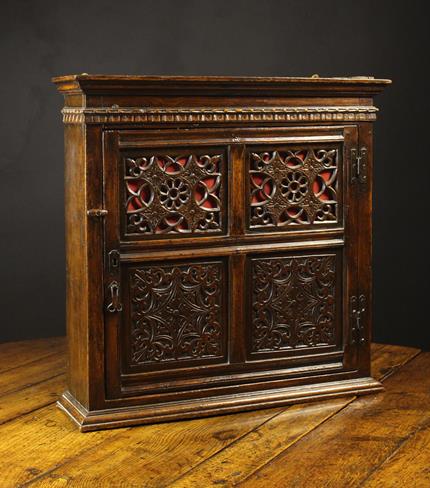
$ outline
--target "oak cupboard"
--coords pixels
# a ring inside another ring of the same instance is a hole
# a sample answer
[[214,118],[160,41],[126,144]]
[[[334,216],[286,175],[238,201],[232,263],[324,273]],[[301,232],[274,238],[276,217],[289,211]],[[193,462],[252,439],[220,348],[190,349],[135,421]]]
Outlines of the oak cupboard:
[[352,394],[374,393],[383,387],[370,374],[371,301],[372,128],[377,112],[372,100],[390,81],[368,77],[334,78],[115,76],[81,74],[53,78],[64,98],[63,119],[65,128],[68,376],[68,387],[58,404],[84,431],[232,412]]

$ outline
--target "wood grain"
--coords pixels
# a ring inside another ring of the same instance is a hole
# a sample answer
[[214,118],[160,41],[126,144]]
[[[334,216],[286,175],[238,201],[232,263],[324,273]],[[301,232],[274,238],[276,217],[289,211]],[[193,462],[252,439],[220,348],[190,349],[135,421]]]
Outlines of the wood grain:
[[64,415],[53,404],[38,411],[24,416],[0,426],[0,473],[2,473],[1,484],[2,488],[15,487],[34,478],[40,474],[51,470],[57,465],[83,453],[90,448],[94,448],[106,438],[114,434],[110,431],[99,433],[92,433],[85,435],[80,434],[71,422],[65,419]]
[[[45,381],[58,375],[64,373],[65,365],[65,357],[64,352],[57,352],[43,358],[9,370],[4,372],[0,376],[0,394],[2,395],[23,389],[32,385]],[[32,374],[28,374],[30,370]]]
[[393,488],[401,486],[413,486],[417,488],[428,488],[430,485],[430,421],[426,421],[424,425],[416,432],[408,438],[390,458],[374,471],[362,486],[369,488]]
[[55,403],[65,386],[65,374],[59,375],[36,384],[24,388],[20,390],[0,396],[0,425],[25,414],[33,411],[50,404]]
[[52,338],[20,341],[14,342],[9,342],[0,344],[0,373],[26,364],[35,361],[37,361],[44,357],[55,353],[59,353],[65,350],[65,337],[54,337]]
[[[216,482],[239,480],[251,473],[267,462],[288,446],[292,445],[349,403],[351,398],[304,405],[189,421],[81,435],[73,429],[73,425],[51,406],[9,422],[0,428],[0,452],[0,469],[7,467],[8,474],[4,481],[5,487],[27,482],[35,486],[90,486],[97,482],[99,486],[115,486],[120,479],[119,486],[165,486],[176,481],[179,486],[210,486]],[[395,354],[385,353],[386,363],[379,363],[381,368],[387,368],[392,364],[399,364]],[[374,346],[375,362],[386,347]],[[396,356],[405,357],[404,351],[400,348]],[[240,475],[235,474],[236,469],[240,471]]]
[[[165,486],[198,461],[214,454],[227,445],[239,439],[275,415],[280,410],[262,410],[262,411],[166,424],[162,424],[125,430],[121,433],[111,430],[111,436],[105,437],[106,442],[100,443],[97,437],[97,448],[85,449],[88,443],[84,441],[76,444],[76,451],[72,460],[65,459],[63,465],[31,483],[31,487],[44,486],[49,482],[49,486],[60,486],[58,479],[62,483],[66,480],[82,486],[114,486],[118,479],[126,480],[126,487],[142,486],[143,479],[145,488]],[[54,467],[58,462],[54,463],[51,454],[51,462]]]
[[371,397],[357,399],[337,415],[290,448],[280,454],[277,458],[244,481],[240,486],[305,486],[309,487],[332,486],[359,486],[366,478],[371,469],[381,464],[396,451],[406,438],[430,420],[430,397],[428,393],[430,386],[430,377],[428,373],[430,366],[430,353],[419,355],[386,381],[387,391],[383,394]]
[[176,481],[172,486],[177,487],[200,487],[216,485],[225,486],[230,486],[245,478],[272,459],[280,452],[286,449],[326,420],[334,415],[351,402],[355,397],[351,397],[304,405],[296,405],[285,410],[254,430],[237,442],[232,444],[218,454],[199,464],[183,478]]
[[372,353],[371,375],[376,378],[382,381],[387,378],[397,370],[420,353],[420,350],[416,348],[394,345],[372,344],[371,355]]
[[[62,355],[60,343],[51,349],[52,355],[0,374],[0,382],[8,393],[0,398],[0,419],[6,422],[0,425],[0,459],[1,487],[36,486],[160,487],[261,486],[326,486],[331,487],[354,486],[379,487],[410,486],[429,487],[430,407],[428,371],[430,367],[430,353],[418,354],[417,349],[398,346],[372,345],[374,375],[385,377],[386,393],[370,397],[339,399],[316,403],[188,421],[82,434],[52,405],[38,407],[52,402],[61,389],[64,377],[61,373],[45,380],[41,379],[55,365],[49,358]],[[17,385],[28,385],[16,390],[4,380],[4,376]],[[27,354],[32,350],[30,341],[25,352],[19,344],[20,350]]]
[[[201,463],[174,484],[175,487],[210,486],[211,483],[230,486],[249,476],[319,425],[343,409],[353,401],[353,397],[323,402],[319,402],[314,405],[297,405],[285,410],[245,437],[238,443],[233,444],[215,456]],[[419,350],[414,349],[388,346],[376,344],[371,346],[374,357],[374,377],[379,379],[397,365],[403,364],[414,357]]]

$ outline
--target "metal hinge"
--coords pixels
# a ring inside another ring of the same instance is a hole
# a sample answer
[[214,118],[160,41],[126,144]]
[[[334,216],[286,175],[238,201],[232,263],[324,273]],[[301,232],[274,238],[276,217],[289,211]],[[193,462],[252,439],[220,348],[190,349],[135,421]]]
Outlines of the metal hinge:
[[358,296],[351,296],[350,301],[350,314],[352,326],[351,327],[351,344],[364,344],[366,340],[365,337],[365,332],[363,322],[363,315],[366,310],[366,297],[362,294]]
[[108,288],[110,292],[110,302],[107,306],[107,311],[112,312],[110,313],[121,312],[122,310],[122,305],[120,299],[120,286],[118,282],[114,280],[109,284]]
[[367,155],[368,153],[367,148],[363,146],[360,149],[356,148],[351,148],[351,183],[355,183],[364,184],[367,182]]

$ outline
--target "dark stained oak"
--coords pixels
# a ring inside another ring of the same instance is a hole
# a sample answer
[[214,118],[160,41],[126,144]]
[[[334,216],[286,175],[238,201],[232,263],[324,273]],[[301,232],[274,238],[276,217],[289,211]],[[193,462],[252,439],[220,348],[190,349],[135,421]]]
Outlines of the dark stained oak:
[[371,376],[370,360],[372,292],[371,281],[372,132],[377,110],[372,101],[391,81],[369,77],[334,78],[306,77],[207,77],[94,75],[82,74],[53,78],[64,99],[65,151],[68,370],[67,385],[58,406],[84,431],[218,415],[382,391],[381,383]]
[[[54,405],[54,394],[64,387],[64,374],[38,382],[38,371],[42,371],[46,356],[29,363],[26,370],[19,370],[28,383],[20,382],[21,388],[1,398],[0,411],[9,411],[9,417],[0,427],[0,468],[2,488],[25,486],[141,486],[150,487],[181,486],[234,486],[239,483],[254,485],[254,477],[262,476],[257,486],[290,486],[285,482],[292,473],[298,486],[355,486],[362,481],[371,486],[394,486],[398,478],[404,486],[426,486],[428,479],[428,456],[425,448],[430,441],[428,426],[428,379],[426,373],[430,355],[411,348],[374,344],[372,348],[372,369],[376,378],[383,379],[386,393],[359,399],[352,396],[319,402],[208,418],[81,434],[63,416]],[[18,365],[20,355],[31,354],[32,342],[7,344],[9,353],[16,347]],[[304,469],[296,469],[288,463],[274,469],[288,453],[300,458]],[[52,354],[63,357],[61,340],[49,346]],[[8,372],[2,372],[0,378],[3,382]],[[343,466],[341,472],[331,465]],[[316,452],[308,449],[315,444]],[[308,463],[315,458],[314,466]]]

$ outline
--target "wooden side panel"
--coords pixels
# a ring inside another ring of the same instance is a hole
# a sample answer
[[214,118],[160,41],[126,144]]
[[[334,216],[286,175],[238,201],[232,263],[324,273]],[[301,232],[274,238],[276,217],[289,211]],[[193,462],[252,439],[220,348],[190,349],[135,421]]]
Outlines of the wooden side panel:
[[104,375],[105,368],[104,347],[104,305],[103,276],[103,263],[104,255],[103,236],[104,218],[98,218],[88,217],[87,210],[92,209],[104,209],[103,193],[104,189],[103,174],[103,132],[101,126],[87,126],[85,134],[86,160],[85,187],[87,206],[82,217],[87,227],[87,259],[88,263],[87,278],[89,285],[89,294],[85,297],[88,301],[88,311],[89,391],[89,408],[100,408],[103,404],[105,396]]
[[99,406],[104,399],[103,318],[103,290],[102,283],[103,261],[103,246],[102,233],[103,219],[87,217],[87,209],[102,209],[103,200],[101,128],[81,125],[65,125],[65,186],[66,228],[66,294],[67,298],[66,312],[68,343],[68,389],[82,405],[88,408]]
[[88,322],[88,295],[89,291],[87,276],[88,263],[87,254],[86,202],[85,189],[85,125],[65,125],[65,190],[66,250],[66,311],[68,346],[68,356],[67,379],[68,389],[80,403],[87,407],[89,401]]

